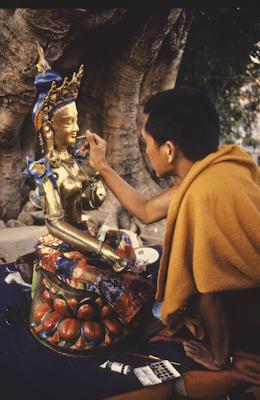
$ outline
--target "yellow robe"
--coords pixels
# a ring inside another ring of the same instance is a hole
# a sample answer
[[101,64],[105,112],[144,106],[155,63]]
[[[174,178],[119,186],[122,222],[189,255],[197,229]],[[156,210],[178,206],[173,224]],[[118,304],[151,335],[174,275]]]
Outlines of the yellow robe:
[[260,286],[260,169],[248,154],[235,145],[226,145],[194,164],[175,193],[168,210],[166,231],[164,241],[164,248],[158,276],[156,299],[163,302],[161,312],[163,322],[169,327],[175,319],[176,311],[181,308],[194,293],[204,293],[255,287]]

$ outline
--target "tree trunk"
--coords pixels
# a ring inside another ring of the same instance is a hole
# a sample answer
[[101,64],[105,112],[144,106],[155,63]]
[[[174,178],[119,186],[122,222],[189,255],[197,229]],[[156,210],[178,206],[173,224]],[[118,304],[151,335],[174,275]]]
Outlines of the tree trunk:
[[[113,9],[95,12],[81,9],[41,10],[22,9],[10,10],[2,10],[0,16],[0,38],[7,43],[0,52],[0,59],[5,67],[1,73],[0,92],[1,96],[0,111],[2,122],[0,129],[0,167],[3,172],[0,176],[1,189],[0,200],[0,219],[16,218],[24,198],[20,188],[24,179],[21,172],[26,154],[33,152],[33,129],[29,115],[36,96],[33,81],[36,72],[37,54],[34,44],[37,39],[45,49],[46,57],[53,67],[63,75],[70,75],[82,62],[85,66],[85,73],[78,98],[79,120],[81,129],[90,128],[108,140],[108,159],[114,169],[134,187],[148,197],[165,187],[165,181],[155,179],[140,146],[140,129],[142,122],[142,108],[148,97],[158,91],[173,87],[177,76],[189,26],[190,18],[183,9],[164,9],[149,13],[138,13],[134,10]],[[133,226],[132,217],[120,205],[110,192],[108,199],[98,211],[91,212],[93,216],[102,219],[106,218],[108,224],[129,228]],[[147,231],[150,235],[156,235],[164,226],[164,222],[150,225]],[[145,230],[144,226],[139,224],[140,229]]]
[[[187,37],[191,22],[191,15],[179,8],[175,13],[175,21],[169,33],[165,38],[158,55],[155,61],[147,71],[144,76],[140,91],[140,95],[138,108],[137,121],[138,132],[140,133],[143,122],[143,107],[148,98],[160,91],[172,89],[175,85]],[[154,174],[150,163],[144,150],[145,149],[145,145],[141,135],[139,133],[139,143],[146,167],[154,180],[162,188],[173,185],[174,181],[172,178],[164,179],[157,178]]]

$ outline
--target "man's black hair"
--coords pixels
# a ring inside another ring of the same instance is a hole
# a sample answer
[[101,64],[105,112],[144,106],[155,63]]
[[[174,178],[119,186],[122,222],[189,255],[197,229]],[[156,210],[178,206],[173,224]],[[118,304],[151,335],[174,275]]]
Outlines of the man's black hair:
[[206,94],[201,90],[188,87],[179,87],[157,93],[148,100],[144,107],[144,113],[149,115],[145,125],[145,130],[152,136],[156,143],[160,146],[168,140],[171,140],[181,151],[185,157],[192,161],[196,161],[201,159],[218,149],[220,132],[219,119],[218,113]]

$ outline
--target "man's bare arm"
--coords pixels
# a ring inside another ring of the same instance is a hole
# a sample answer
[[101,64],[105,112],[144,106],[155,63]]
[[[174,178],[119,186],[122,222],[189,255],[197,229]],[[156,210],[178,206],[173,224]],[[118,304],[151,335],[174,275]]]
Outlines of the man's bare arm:
[[124,207],[144,224],[149,224],[160,220],[166,217],[169,205],[173,195],[177,188],[177,187],[170,188],[149,199],[138,192],[119,176],[109,165],[105,158],[106,150],[106,141],[101,138],[97,135],[92,133],[87,133],[86,138],[90,146],[90,163],[101,175],[107,185]]

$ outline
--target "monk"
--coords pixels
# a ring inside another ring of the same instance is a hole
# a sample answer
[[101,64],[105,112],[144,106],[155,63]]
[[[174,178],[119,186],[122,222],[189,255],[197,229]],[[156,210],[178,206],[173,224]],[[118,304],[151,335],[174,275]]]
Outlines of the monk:
[[[157,281],[156,306],[156,314],[165,326],[168,338],[176,335],[185,328],[192,338],[188,334],[183,340],[184,349],[187,355],[210,370],[219,371],[234,367],[237,358],[233,356],[237,350],[260,355],[260,314],[258,310],[260,297],[260,171],[254,160],[237,145],[220,145],[220,133],[219,116],[214,106],[203,92],[193,88],[179,87],[158,93],[150,98],[144,108],[144,119],[142,134],[146,147],[146,153],[158,177],[174,177],[176,185],[149,199],[139,193],[119,176],[111,167],[106,158],[106,141],[94,132],[86,131],[86,141],[90,147],[90,163],[100,174],[107,185],[126,209],[143,223],[149,224],[167,217],[167,222],[162,255]],[[250,368],[246,369],[245,363],[238,356],[237,365],[241,367],[244,375],[249,381],[260,384],[260,370]]]

